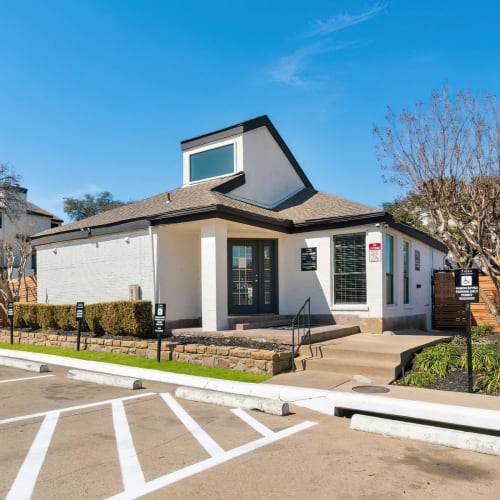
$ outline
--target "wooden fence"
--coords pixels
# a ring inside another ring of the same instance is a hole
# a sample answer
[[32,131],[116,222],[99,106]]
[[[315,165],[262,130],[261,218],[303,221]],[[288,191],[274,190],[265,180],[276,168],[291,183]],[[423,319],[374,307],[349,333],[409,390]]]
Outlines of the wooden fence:
[[[465,303],[458,302],[455,298],[455,284],[453,271],[438,271],[434,273],[433,286],[433,322],[434,328],[441,329],[464,329],[466,320],[465,309]],[[476,303],[471,303],[472,325],[490,325],[494,326],[494,331],[500,332],[500,328],[485,302],[480,297],[480,301]],[[480,288],[487,293],[491,300],[495,302],[498,309],[500,309],[500,298],[491,279],[486,276],[480,276],[479,280]]]
[[[9,282],[9,287],[11,295],[13,296],[19,287],[18,298],[18,302],[37,302],[37,281],[36,276],[31,276],[21,280],[16,279]],[[8,318],[4,309],[0,307],[0,327],[6,327],[9,323]],[[0,300],[5,308],[8,306],[2,296],[0,296]]]

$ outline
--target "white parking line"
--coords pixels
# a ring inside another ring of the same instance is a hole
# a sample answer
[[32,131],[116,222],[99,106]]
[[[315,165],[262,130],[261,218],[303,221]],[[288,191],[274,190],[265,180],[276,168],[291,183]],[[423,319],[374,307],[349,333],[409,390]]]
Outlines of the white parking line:
[[205,460],[186,467],[155,479],[144,484],[143,486],[126,491],[109,498],[108,500],[131,500],[153,492],[196,474],[202,472],[233,459],[279,440],[316,425],[315,422],[306,421],[268,436],[246,444]]
[[143,472],[137,456],[124,407],[122,400],[112,401],[112,414],[121,471],[123,484],[125,491],[130,489],[139,485],[143,485],[145,481]]
[[42,466],[60,414],[59,410],[47,413],[43,421],[26,457],[5,500],[11,500],[30,499],[40,471]]
[[[99,406],[112,403],[113,401],[120,400],[122,401],[156,395],[156,393],[144,393],[142,394],[107,400],[93,403],[91,403],[64,408],[57,410],[60,412],[67,412]],[[47,410],[46,412],[42,412],[31,414],[0,420],[0,425],[10,423],[16,422],[39,417],[43,417],[52,412]]]
[[161,396],[170,408],[176,415],[183,424],[192,434],[198,441],[203,448],[213,457],[225,452],[193,419],[171,395],[167,393],[162,393]]
[[275,433],[270,429],[255,419],[243,410],[239,408],[233,409],[231,411],[250,426],[262,435],[265,436],[271,436]]
[[47,374],[49,375],[44,375],[28,377],[20,378],[5,380],[1,380],[0,383],[5,383],[23,381],[36,379],[50,377],[56,376],[53,374]]

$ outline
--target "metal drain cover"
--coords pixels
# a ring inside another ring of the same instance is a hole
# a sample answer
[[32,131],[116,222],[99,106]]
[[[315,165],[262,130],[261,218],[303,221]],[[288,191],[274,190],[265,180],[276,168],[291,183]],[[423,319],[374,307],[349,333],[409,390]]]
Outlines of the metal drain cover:
[[364,386],[358,386],[352,387],[352,390],[356,392],[365,393],[385,393],[390,392],[390,389],[386,388],[387,387],[375,386],[368,385]]

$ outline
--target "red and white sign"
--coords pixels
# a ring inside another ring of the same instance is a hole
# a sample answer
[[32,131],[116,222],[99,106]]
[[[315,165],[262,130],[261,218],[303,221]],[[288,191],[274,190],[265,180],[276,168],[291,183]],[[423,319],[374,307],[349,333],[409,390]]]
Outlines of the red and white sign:
[[372,262],[380,262],[381,260],[381,243],[369,243],[369,261]]

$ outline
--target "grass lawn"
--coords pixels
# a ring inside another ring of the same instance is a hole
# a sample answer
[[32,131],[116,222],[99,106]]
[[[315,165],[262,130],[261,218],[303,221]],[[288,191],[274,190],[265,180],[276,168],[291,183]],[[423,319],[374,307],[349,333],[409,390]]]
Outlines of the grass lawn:
[[211,378],[235,381],[259,383],[268,380],[271,376],[262,374],[202,366],[174,361],[162,361],[158,363],[156,360],[142,358],[126,354],[116,353],[106,353],[90,351],[78,351],[66,348],[38,346],[19,344],[0,343],[0,348],[18,351],[23,351],[48,354],[78,359],[96,361],[156,370],[174,373],[208,377]]

